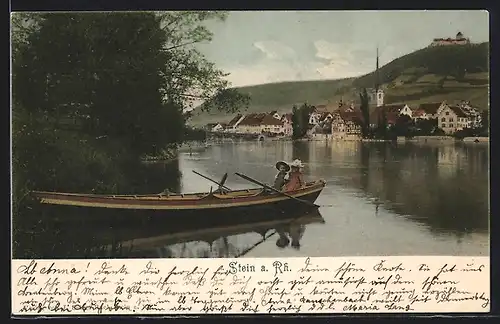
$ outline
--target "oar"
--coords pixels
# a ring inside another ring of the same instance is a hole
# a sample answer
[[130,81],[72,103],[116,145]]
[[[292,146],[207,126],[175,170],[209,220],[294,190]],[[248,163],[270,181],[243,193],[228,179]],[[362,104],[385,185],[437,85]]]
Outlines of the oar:
[[[194,170],[192,170],[194,173],[212,182],[216,184],[221,188],[231,191],[231,189],[218,182],[203,175]],[[225,183],[225,179],[223,179],[224,181]],[[227,177],[228,176],[224,177],[227,178]]]
[[227,179],[228,175],[229,174],[225,173],[220,182],[219,190],[223,191],[222,190]]
[[273,230],[272,233],[267,236],[268,237],[264,236],[264,238],[259,241],[252,246],[248,248],[234,256],[234,258],[239,258],[245,255],[268,239],[272,236],[278,232],[275,230]]
[[[246,249],[235,256],[233,257],[235,258],[239,258],[245,255],[255,248],[259,245],[261,244],[277,233],[277,231],[275,228],[266,238],[265,234],[264,237],[259,241],[252,246]],[[287,224],[289,226],[293,224],[298,221],[298,219],[294,219]]]
[[238,173],[234,173],[240,177],[254,183],[262,186],[275,192],[280,194],[297,201],[308,205],[314,207],[319,208],[320,206],[305,200],[300,199],[287,194],[283,192],[265,184],[260,182],[245,175]]

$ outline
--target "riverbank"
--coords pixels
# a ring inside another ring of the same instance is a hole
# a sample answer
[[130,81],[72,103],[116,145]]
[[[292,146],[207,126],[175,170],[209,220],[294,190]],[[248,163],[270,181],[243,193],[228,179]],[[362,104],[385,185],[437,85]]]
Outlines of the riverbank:
[[465,142],[474,142],[489,143],[489,137],[466,137],[462,140]]

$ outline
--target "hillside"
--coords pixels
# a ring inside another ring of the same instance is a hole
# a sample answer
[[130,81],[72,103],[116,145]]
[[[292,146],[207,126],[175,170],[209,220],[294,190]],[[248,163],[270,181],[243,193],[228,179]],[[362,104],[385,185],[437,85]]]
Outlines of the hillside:
[[[379,69],[379,79],[385,91],[385,103],[398,103],[416,104],[420,102],[453,101],[467,100],[482,109],[488,109],[489,96],[488,92],[489,76],[489,42],[464,46],[449,46],[425,48],[403,56],[388,63]],[[306,102],[313,105],[322,104],[327,104],[332,107],[341,99],[358,101],[358,90],[364,87],[373,87],[377,75],[373,72],[357,78],[330,80],[274,83],[238,88],[241,92],[250,94],[251,102],[247,112],[260,112],[276,110],[281,112],[290,111],[293,105]],[[196,109],[190,123],[196,125],[219,121],[225,121],[231,119],[233,115],[225,115],[218,112],[201,112]]]

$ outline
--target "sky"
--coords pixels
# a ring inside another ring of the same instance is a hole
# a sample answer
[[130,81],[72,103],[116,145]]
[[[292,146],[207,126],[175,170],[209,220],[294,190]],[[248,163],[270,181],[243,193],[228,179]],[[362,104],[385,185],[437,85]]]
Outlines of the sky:
[[275,82],[334,79],[363,75],[375,70],[376,50],[378,45],[381,66],[399,57],[429,45],[433,38],[454,37],[460,31],[473,42],[484,42],[489,40],[489,17],[487,11],[454,11],[232,11],[225,22],[209,22],[209,28],[214,34],[212,42],[198,45],[199,50],[221,69],[230,74],[228,79],[234,87]]

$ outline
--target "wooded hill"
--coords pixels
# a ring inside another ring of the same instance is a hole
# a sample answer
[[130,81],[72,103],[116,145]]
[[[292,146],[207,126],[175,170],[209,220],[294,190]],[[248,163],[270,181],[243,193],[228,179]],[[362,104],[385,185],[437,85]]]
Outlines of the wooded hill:
[[[379,70],[379,79],[385,91],[385,103],[398,103],[417,104],[421,102],[436,102],[446,100],[452,102],[467,100],[473,105],[483,110],[488,109],[489,97],[488,91],[489,77],[489,42],[478,44],[432,47],[424,48],[396,59],[383,66]],[[263,112],[277,110],[281,112],[290,112],[293,106],[307,103],[315,105],[322,104],[328,104],[333,107],[341,98],[345,101],[354,100],[359,101],[359,91],[364,87],[370,88],[374,86],[377,75],[373,72],[357,78],[351,78],[332,80],[288,82],[266,84],[237,88],[240,92],[248,94],[251,100],[246,112]],[[190,123],[196,125],[231,119],[232,115],[226,115],[217,111],[203,112],[199,109],[194,109]]]

